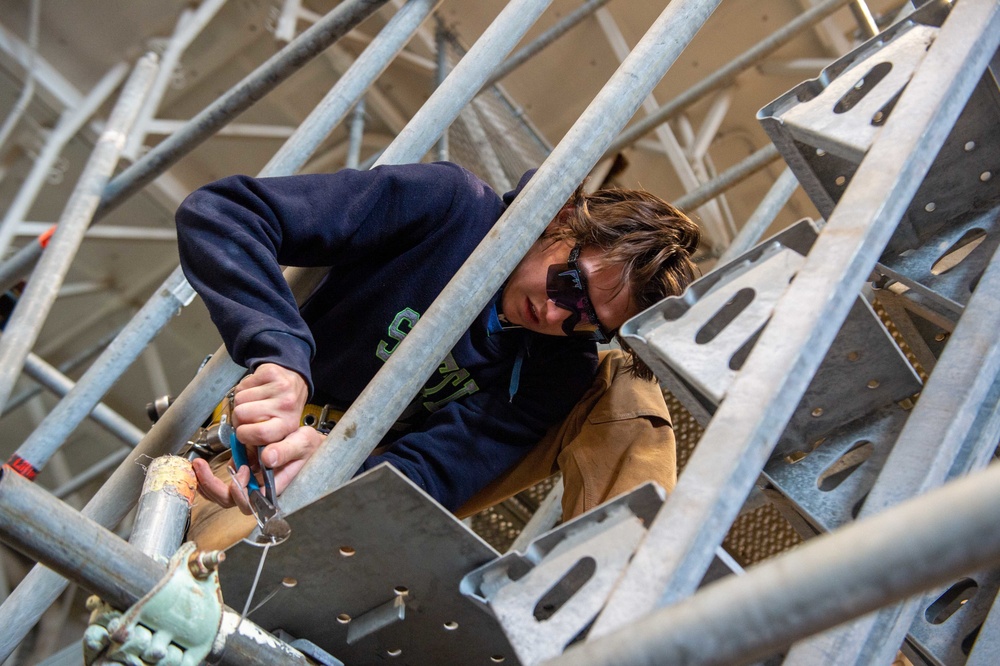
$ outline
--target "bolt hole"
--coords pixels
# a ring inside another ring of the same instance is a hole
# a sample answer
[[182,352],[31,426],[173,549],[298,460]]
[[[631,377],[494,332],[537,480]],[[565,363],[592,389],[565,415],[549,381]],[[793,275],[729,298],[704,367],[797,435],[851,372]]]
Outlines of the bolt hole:
[[880,384],[879,380],[873,379],[868,381],[866,385],[869,389],[873,389],[877,388]]
[[352,619],[350,615],[345,613],[341,613],[336,618],[337,622],[341,624],[348,624]]
[[822,149],[816,149],[816,155],[820,157],[824,156],[826,155],[826,151]]
[[356,552],[354,548],[349,546],[342,546],[339,550],[340,555],[344,557],[350,557],[355,556]]
[[289,588],[294,588],[298,583],[297,579],[290,577],[284,577],[281,582],[282,586]]
[[838,186],[842,186],[845,184],[846,180],[845,176],[840,175],[842,176],[838,176],[835,180],[835,184]]
[[991,172],[987,171],[983,171],[985,172],[981,173],[979,178],[981,182],[986,182],[990,180],[992,176]]
[[925,205],[924,210],[929,213],[934,211],[935,209],[936,211],[936,203],[932,202],[930,202]]
[[408,588],[404,586],[395,586],[394,589],[395,594],[399,596],[403,596],[408,594]]
[[457,622],[453,621],[448,621],[443,624],[444,629],[450,631],[456,630],[459,626]]
[[501,663],[505,661],[505,657],[502,655],[494,655],[490,657],[490,660],[495,663]]
[[852,362],[856,362],[860,357],[860,353],[856,351],[852,351],[847,354],[847,360]]
[[401,655],[402,651],[401,649],[387,649],[387,654],[392,657],[396,657],[400,655]]
[[970,152],[975,149],[976,145],[974,141],[969,141],[964,144],[964,149],[966,152]]
[[814,417],[821,417],[824,412],[822,408],[821,407],[817,407],[812,410],[811,415]]

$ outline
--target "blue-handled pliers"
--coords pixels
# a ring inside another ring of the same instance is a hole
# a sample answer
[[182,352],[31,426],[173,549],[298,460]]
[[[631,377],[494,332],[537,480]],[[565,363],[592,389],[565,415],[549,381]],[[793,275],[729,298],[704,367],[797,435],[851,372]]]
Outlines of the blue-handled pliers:
[[[285,540],[290,534],[291,529],[277,505],[273,470],[259,461],[264,479],[263,491],[252,470],[247,487],[249,504],[259,527],[262,542],[275,544]],[[239,441],[231,421],[234,393],[229,393],[229,418],[224,414],[222,415],[219,434],[223,442],[228,432],[229,445],[236,470],[244,466],[250,467],[245,445]]]

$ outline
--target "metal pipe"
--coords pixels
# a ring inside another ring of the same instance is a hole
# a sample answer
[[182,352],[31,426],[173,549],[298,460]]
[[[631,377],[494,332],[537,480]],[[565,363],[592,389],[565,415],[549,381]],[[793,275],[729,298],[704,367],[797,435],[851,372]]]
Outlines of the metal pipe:
[[0,407],[5,405],[50,309],[97,206],[99,198],[117,163],[124,140],[133,122],[143,97],[151,84],[157,68],[157,57],[153,54],[146,54],[137,64],[112,112],[105,129],[97,143],[61,216],[46,253],[37,268],[38,279],[30,280],[5,328],[5,334],[0,343]]
[[[444,27],[439,21],[435,33],[435,50],[436,58],[435,81],[435,88],[439,87],[447,77],[450,68],[447,49],[448,45],[447,35]],[[437,144],[437,161],[447,161],[449,158],[449,134],[447,130],[441,134]]]
[[[0,471],[0,535],[7,544],[55,571],[72,579],[117,609],[127,609],[159,583],[165,572],[164,566],[93,521],[88,519],[4,466]],[[206,662],[232,666],[279,664],[308,666],[309,662],[303,655],[246,620],[241,623],[239,614],[227,608],[214,646]]]
[[[987,399],[1000,373],[1000,346],[995,335],[1000,328],[1000,255],[996,255],[984,272],[921,394],[920,399],[905,423],[858,515],[859,520],[878,514],[906,499],[944,484],[963,448],[979,449],[992,454],[1000,436],[1000,419],[991,419],[984,430],[975,429],[978,415],[996,413],[996,404]],[[921,601],[918,597],[849,624],[792,648],[785,662],[789,666],[815,663],[815,654],[837,654],[839,662],[845,664],[888,663],[894,656],[917,612]],[[984,457],[973,452],[965,457],[976,459]]]
[[[105,348],[122,329],[119,329],[105,336],[93,345],[60,364],[57,368],[58,372],[65,374],[75,369]],[[3,411],[4,416],[37,395],[45,388],[40,385],[35,385],[12,397]]]
[[[84,509],[83,514],[105,525],[116,525],[127,512],[138,493],[142,480],[135,462],[177,451],[211,411],[223,394],[236,383],[245,370],[230,360],[224,348],[220,348],[128,458],[118,468]],[[149,341],[179,309],[194,297],[194,293],[178,267],[129,324],[120,336],[77,383],[80,399],[67,395],[67,409],[61,411],[59,420],[51,413],[22,447],[35,446],[37,455],[41,455],[65,440],[67,423],[81,421],[88,405],[100,398]],[[6,634],[0,637],[0,660],[5,659],[66,585],[62,577],[36,565],[0,607],[0,622],[8,628]],[[294,292],[301,296],[309,291],[308,278],[317,274],[299,273],[290,277]],[[430,115],[425,122],[444,129],[458,113],[451,114]],[[293,159],[272,160],[270,175],[288,175],[278,169],[294,169]],[[456,79],[453,87],[465,84],[462,79]],[[418,147],[417,159],[427,148]],[[301,134],[289,141],[301,141]],[[312,32],[308,30],[296,43]],[[19,451],[26,460],[32,459]],[[288,154],[302,151],[283,151]]]
[[52,492],[53,496],[63,499],[78,491],[97,477],[118,465],[129,455],[132,449],[124,448],[112,453],[83,471],[77,474],[67,482],[55,488]]
[[[385,4],[389,0],[345,0],[316,23],[189,121],[182,130],[172,134],[105,186],[101,202],[94,216],[96,222],[127,198],[145,186],[209,137],[218,129],[251,106],[291,75]],[[10,266],[0,264],[0,288],[6,288],[26,275],[41,254],[42,248],[32,244],[25,247],[14,256],[15,263]]]
[[25,69],[25,84],[20,93],[18,99],[0,127],[0,152],[4,145],[30,103],[35,89],[35,71],[34,62],[37,52],[40,10],[40,0],[31,0],[29,16],[28,58]]
[[867,39],[877,36],[880,31],[874,18],[865,0],[851,0],[850,7],[852,13],[864,38]]
[[129,135],[122,154],[130,160],[135,161],[140,156],[142,147],[148,132],[147,128],[161,102],[184,52],[190,44],[201,32],[226,2],[226,0],[203,0],[195,10],[187,8],[182,11],[169,43],[161,54],[161,67],[138,112],[134,130]]
[[441,0],[408,0],[378,34],[296,130],[291,137],[276,153],[261,171],[261,176],[294,174],[302,167],[316,148],[346,116],[355,104],[411,38],[425,18],[429,15]]
[[195,295],[178,267],[161,287],[128,323],[117,337],[65,395],[58,408],[50,412],[41,423],[18,448],[15,455],[36,471],[41,470],[55,452],[81,422],[93,411],[104,395],[155,336],[181,309],[192,301]]
[[[929,588],[952,581],[956,577],[1000,564],[1000,466],[996,466],[907,502],[870,519],[853,523],[831,534],[817,537],[789,552],[755,566],[741,576],[728,576],[675,604],[659,610],[614,633],[574,646],[545,666],[566,666],[688,664],[733,666],[752,663],[773,655],[791,642]],[[812,663],[826,663],[832,655]]]
[[1000,39],[1000,7],[996,3],[957,3],[861,164],[791,284],[776,305],[772,317],[711,420],[673,493],[657,515],[590,633],[595,639],[627,624],[658,607],[693,593],[782,432],[779,424],[787,423],[864,283],[983,72]]
[[497,68],[483,86],[490,87],[494,85],[528,60],[592,14],[598,9],[604,6],[610,0],[588,0],[579,7],[568,14],[534,40],[514,53]]
[[[103,403],[98,403],[90,413],[91,418],[113,435],[132,448],[141,440],[145,433],[128,420]],[[57,395],[63,396],[69,393],[75,386],[74,382],[48,363],[33,353],[29,353],[26,359],[24,369],[26,374]]]
[[347,168],[355,169],[359,168],[365,123],[365,98],[361,97],[355,105],[351,115],[351,120],[349,128],[349,144],[345,164]]
[[509,548],[507,552],[525,552],[532,541],[539,536],[553,528],[562,517],[562,508],[561,504],[564,492],[563,479],[559,477],[530,519],[524,526]]
[[161,564],[166,564],[182,542],[197,488],[197,481],[191,463],[187,459],[175,456],[160,456],[150,463],[137,506],[135,522],[128,542]]
[[773,222],[777,215],[785,205],[800,184],[791,169],[787,166],[769,190],[753,213],[744,224],[730,245],[719,258],[716,265],[721,267],[753,247]]
[[[5,255],[18,226],[36,200],[47,179],[52,166],[58,158],[67,144],[119,86],[129,71],[126,63],[117,63],[104,74],[79,105],[66,110],[61,114],[55,127],[47,137],[44,146],[33,164],[31,169],[0,222],[0,257]],[[27,274],[34,262],[23,266],[23,259],[16,261],[12,258],[0,263],[0,291],[6,291]],[[41,252],[42,246],[35,242],[37,253]],[[23,248],[14,257],[21,257],[21,252],[29,252]]]
[[[133,226],[111,225],[90,226],[83,236],[88,239],[129,240],[176,242],[176,230],[172,228],[167,229]],[[39,222],[21,222],[15,230],[15,235],[38,237],[55,228],[51,224]]]
[[719,174],[714,178],[675,200],[674,205],[683,210],[694,210],[706,203],[731,187],[745,180],[781,157],[780,153],[773,144],[768,144],[742,161]]
[[[319,450],[311,457],[283,495],[282,505],[289,513],[326,495],[353,475],[437,365],[492,296],[605,150],[601,137],[609,137],[621,129],[716,7],[719,0],[677,0],[671,2],[604,88],[600,92],[475,251],[335,427]],[[416,126],[417,116],[400,136],[409,143],[394,142],[381,157],[387,163],[400,158],[405,149],[418,158],[432,145],[437,135]],[[478,47],[478,42],[448,78],[457,78]],[[416,116],[437,111],[433,96]],[[519,11],[511,2],[501,15],[512,9]],[[444,85],[434,95],[446,90]]]
[[736,76],[793,39],[801,33],[815,25],[852,0],[827,0],[807,10],[779,29],[709,76],[705,78],[623,132],[608,148],[604,157],[611,157],[632,144],[645,134],[676,116],[680,111],[694,103],[712,91],[730,84]]

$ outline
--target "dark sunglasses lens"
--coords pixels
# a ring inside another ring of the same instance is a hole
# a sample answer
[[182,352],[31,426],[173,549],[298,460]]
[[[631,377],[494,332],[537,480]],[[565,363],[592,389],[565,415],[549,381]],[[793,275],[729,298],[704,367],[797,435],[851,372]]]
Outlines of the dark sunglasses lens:
[[568,264],[554,264],[549,267],[547,277],[547,296],[558,306],[572,313],[563,321],[562,330],[568,335],[604,341],[605,336],[600,332],[597,322],[592,320],[589,310],[586,293],[583,288],[579,273],[575,268],[571,268]]

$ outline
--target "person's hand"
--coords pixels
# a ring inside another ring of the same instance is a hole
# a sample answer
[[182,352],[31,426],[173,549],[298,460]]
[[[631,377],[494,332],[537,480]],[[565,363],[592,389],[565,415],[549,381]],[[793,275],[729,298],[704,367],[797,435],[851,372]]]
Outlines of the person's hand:
[[[312,428],[299,426],[302,410],[308,395],[308,388],[305,381],[298,373],[275,364],[263,364],[239,383],[235,389],[233,420],[238,438],[246,447],[250,463],[255,467],[259,456],[275,473],[275,492],[281,493],[324,439],[323,435]],[[199,491],[208,499],[224,507],[238,506],[243,513],[250,514],[246,488],[252,470],[244,466],[228,482],[215,476],[205,460],[196,460],[192,463],[199,482]]]

